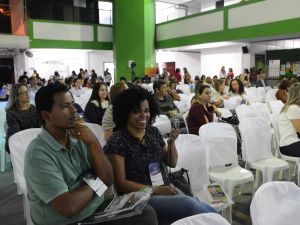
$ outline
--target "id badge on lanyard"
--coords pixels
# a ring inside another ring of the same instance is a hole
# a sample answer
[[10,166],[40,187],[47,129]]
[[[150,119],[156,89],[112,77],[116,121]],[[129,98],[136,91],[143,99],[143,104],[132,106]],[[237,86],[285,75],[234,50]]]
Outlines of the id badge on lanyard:
[[149,164],[149,171],[150,177],[152,184],[152,186],[159,186],[164,185],[164,183],[160,168],[160,164],[158,162],[154,162],[154,163]]

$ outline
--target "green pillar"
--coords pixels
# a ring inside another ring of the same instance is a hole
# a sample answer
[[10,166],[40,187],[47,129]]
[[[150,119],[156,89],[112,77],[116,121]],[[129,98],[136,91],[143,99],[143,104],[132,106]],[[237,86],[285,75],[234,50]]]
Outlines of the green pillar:
[[137,76],[143,77],[145,68],[155,66],[155,25],[154,0],[114,0],[113,5],[113,31],[114,41],[113,45],[114,51],[114,59],[116,68],[115,75],[117,83],[121,76],[125,76],[127,80],[131,79],[131,68],[128,67],[128,61],[133,59],[136,63],[135,71]]

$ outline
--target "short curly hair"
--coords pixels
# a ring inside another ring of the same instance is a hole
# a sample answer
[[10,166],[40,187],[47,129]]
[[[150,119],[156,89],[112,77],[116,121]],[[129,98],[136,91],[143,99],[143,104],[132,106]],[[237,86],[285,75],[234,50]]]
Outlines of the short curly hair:
[[122,129],[126,129],[127,125],[128,118],[130,113],[139,110],[141,102],[145,100],[147,100],[149,104],[150,113],[150,117],[148,123],[148,125],[152,125],[155,121],[155,119],[159,113],[159,108],[153,96],[146,90],[140,87],[136,87],[128,89],[127,89],[117,96],[115,98],[113,101],[113,119],[116,125],[116,130]]

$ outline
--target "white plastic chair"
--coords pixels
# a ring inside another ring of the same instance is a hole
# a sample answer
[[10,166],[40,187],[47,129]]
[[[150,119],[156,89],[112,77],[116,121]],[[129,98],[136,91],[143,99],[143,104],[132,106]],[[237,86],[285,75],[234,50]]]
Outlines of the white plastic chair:
[[206,155],[209,178],[214,182],[220,183],[231,198],[233,198],[233,192],[235,187],[244,184],[254,181],[254,176],[250,171],[240,167],[238,164],[237,147],[237,138],[236,133],[234,129],[231,125],[224,123],[217,123],[213,122],[204,125],[200,127],[199,131],[199,135],[203,142],[206,150]]
[[236,113],[240,122],[245,119],[248,118],[257,117],[257,114],[250,105],[246,105],[245,104],[238,106],[236,109]]
[[188,95],[189,93],[190,95],[190,86],[187,84],[178,84],[176,88],[179,90],[181,90],[183,93]]
[[187,117],[189,112],[190,111],[186,112],[182,115],[186,128],[188,135],[189,133],[189,131],[187,123]]
[[299,162],[299,158],[297,157],[293,157],[284,155],[280,153],[280,148],[279,150],[280,142],[280,136],[278,124],[278,120],[279,116],[277,115],[272,115],[274,114],[270,115],[270,120],[272,125],[274,129],[275,136],[275,140],[276,156],[279,158],[283,159],[283,160],[291,162],[295,164],[295,168],[293,174],[294,177],[296,175],[297,167],[298,169],[298,187],[300,184],[300,179]]
[[273,114],[279,115],[282,108],[283,108],[284,104],[279,100],[274,100],[276,101],[269,101],[269,104],[272,115]]
[[227,222],[228,221],[218,214],[214,213],[203,213],[205,214],[200,214],[184,218],[173,223],[170,225],[231,225]]
[[250,206],[250,210],[252,222],[253,225],[298,225],[300,220],[300,215],[299,211],[300,203],[300,188],[291,182],[270,182],[261,186],[256,192],[253,198]]
[[237,108],[241,103],[242,101],[242,97],[238,96],[233,96],[226,100],[225,98],[224,101],[224,108],[231,110],[233,110]]
[[95,135],[100,143],[102,147],[106,144],[106,141],[104,137],[104,131],[102,127],[100,125],[92,123],[85,123],[85,125],[87,125]]
[[257,117],[261,118],[267,122],[268,122],[269,125],[271,125],[270,118],[270,111],[267,105],[265,104],[267,103],[258,102],[256,102],[252,104],[251,107],[253,110],[257,115]]
[[169,119],[166,115],[158,115],[160,116],[156,117],[155,124],[154,122],[153,126],[157,127],[161,134],[162,135],[166,135],[164,134],[170,133],[171,129],[171,123]]
[[[190,181],[192,191],[195,196],[202,201],[208,203],[208,201],[204,187],[209,184],[209,180],[206,165],[206,152],[202,141],[199,136],[191,134],[180,134],[175,142],[178,153],[178,160],[177,164],[175,168],[170,170],[173,172],[177,171],[183,168],[188,170]],[[222,211],[222,210],[228,220],[231,221],[231,214],[227,215],[226,209],[233,203],[231,202],[227,204],[214,205],[210,205],[218,211]]]
[[275,101],[276,100],[276,96],[275,95],[277,90],[273,89],[269,89],[268,91],[267,89],[266,97],[266,101],[265,99],[266,103],[267,103],[271,101]]
[[265,102],[266,98],[266,89],[263,87],[258,87],[256,91],[256,102]]
[[37,137],[41,130],[41,128],[30,128],[32,129],[27,129],[14,134],[9,139],[9,144],[11,160],[13,167],[13,171],[15,182],[20,192],[17,194],[23,194],[24,200],[23,204],[24,210],[24,215],[27,221],[27,225],[31,225],[32,223],[30,215],[30,208],[28,199],[27,194],[27,189],[25,179],[23,174],[24,168],[24,159],[27,148],[31,141]]
[[218,110],[222,115],[223,118],[227,118],[232,116],[234,115],[230,112],[231,111],[225,108],[218,108]]
[[240,132],[242,141],[242,150],[243,158],[246,162],[246,168],[251,168],[256,169],[257,173],[256,180],[258,185],[258,181],[259,176],[258,171],[261,171],[263,176],[263,183],[267,182],[272,181],[276,172],[281,171],[289,170],[289,164],[284,160],[273,157],[271,150],[271,136],[269,124],[260,118],[246,118],[240,121],[239,128]]
[[179,94],[180,98],[180,101],[174,101],[174,103],[177,107],[178,108],[180,113],[184,113],[188,111],[189,111],[189,105],[188,103],[189,95],[185,94]]
[[5,142],[5,138],[6,134],[4,126],[6,123],[6,113],[4,109],[0,109],[0,171],[5,171],[6,163],[6,159]]

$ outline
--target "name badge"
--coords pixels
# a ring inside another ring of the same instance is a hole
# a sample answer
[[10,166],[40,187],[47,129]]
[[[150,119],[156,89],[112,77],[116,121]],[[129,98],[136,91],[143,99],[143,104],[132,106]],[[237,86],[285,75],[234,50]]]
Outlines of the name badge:
[[82,179],[84,180],[86,184],[90,186],[93,191],[100,197],[105,191],[107,188],[107,186],[97,177],[90,173],[86,173],[82,175]]
[[153,163],[152,162],[149,166],[149,171],[150,177],[152,184],[152,186],[159,186],[164,185],[164,183],[160,169],[160,164],[157,162]]

